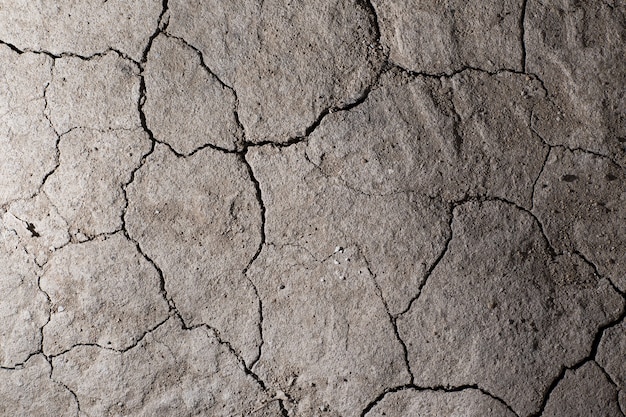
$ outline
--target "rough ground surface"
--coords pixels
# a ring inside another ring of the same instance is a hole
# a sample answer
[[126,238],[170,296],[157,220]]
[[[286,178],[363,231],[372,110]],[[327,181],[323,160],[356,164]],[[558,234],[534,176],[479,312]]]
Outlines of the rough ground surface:
[[107,416],[394,416],[557,417],[626,415],[626,7],[625,1],[521,0],[456,1],[399,0],[69,1],[0,0],[0,416],[86,417]]

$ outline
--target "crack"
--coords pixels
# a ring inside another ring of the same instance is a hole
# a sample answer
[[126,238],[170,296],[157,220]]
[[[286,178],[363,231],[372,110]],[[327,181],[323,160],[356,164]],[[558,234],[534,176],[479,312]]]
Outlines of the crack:
[[532,185],[531,200],[531,206],[530,211],[534,210],[535,206],[535,200],[536,188],[539,180],[545,169],[548,160],[552,151],[552,147],[548,145],[542,140],[543,144],[548,147],[548,153],[547,151],[540,170]]
[[[157,26],[153,34],[149,38],[145,48],[143,49],[141,60],[139,64],[143,71],[143,66],[147,61],[147,57],[152,45],[154,40],[158,35],[166,30],[169,24],[169,17],[166,21],[166,16],[169,10],[168,0],[162,0],[162,10],[157,20]],[[143,79],[143,73],[142,76]]]
[[560,372],[553,380],[546,390],[542,399],[539,411],[528,416],[529,417],[540,417],[543,413],[553,391],[564,378],[566,371],[570,370],[573,371],[578,369],[589,361],[595,361],[597,354],[597,350],[606,330],[620,324],[626,317],[626,308],[623,308],[619,317],[601,326],[595,334],[590,350],[589,354],[571,366],[562,366]]
[[49,358],[46,358],[50,366],[49,379],[53,382],[59,385],[69,392],[74,399],[76,403],[77,407],[77,417],[80,417],[82,413],[80,403],[78,396],[75,391],[70,388],[65,384],[53,378],[52,374],[54,369],[52,362]]
[[147,330],[133,342],[133,343],[126,347],[121,349],[116,349],[111,347],[103,346],[97,343],[93,342],[87,342],[77,343],[66,349],[56,354],[46,355],[44,354],[48,361],[68,353],[78,347],[94,347],[105,350],[118,353],[125,353],[138,346],[147,336],[155,331],[162,326],[171,318],[173,313],[170,312],[167,317],[153,326]]
[[[572,152],[580,152],[608,160],[617,166],[623,168],[622,164],[609,155],[605,154],[595,151],[579,147],[572,147],[565,144],[552,144],[541,135],[536,129],[534,122],[534,107],[531,111],[531,119],[529,125],[530,131],[539,137],[543,144],[549,147],[550,149],[555,148],[566,150]],[[547,100],[557,108],[558,108],[560,113],[562,111],[559,106],[555,103],[548,97]],[[545,91],[547,96],[547,90],[543,87]]]
[[11,371],[16,370],[20,370],[24,369],[25,366],[28,361],[35,356],[39,355],[43,355],[45,358],[45,356],[40,348],[38,350],[28,354],[28,355],[25,360],[16,363],[12,366],[8,366],[0,365],[0,369],[3,370],[7,370]]
[[[453,237],[452,228],[454,220],[454,210],[461,205],[471,202],[480,202],[497,201],[511,206],[531,216],[538,227],[545,244],[548,252],[552,258],[565,254],[556,250],[550,241],[546,233],[543,225],[537,216],[530,210],[514,202],[501,197],[493,196],[467,196],[462,199],[451,203],[448,213],[450,219],[449,224],[450,234],[445,243],[445,247],[427,271],[423,280],[418,289],[417,295],[410,300],[406,309],[400,312],[396,317],[402,316],[408,312],[420,296],[423,289],[432,273],[447,252],[451,241]],[[624,292],[620,291],[608,278],[604,277],[597,272],[597,267],[587,260],[579,252],[574,252],[593,267],[597,276],[601,278],[605,278],[620,295],[624,296]]]
[[619,401],[618,397],[620,389],[620,385],[615,381],[602,365],[594,358],[592,361],[595,363],[602,372],[607,379],[616,389],[615,403],[619,405]]
[[426,391],[449,393],[460,392],[467,390],[476,390],[500,403],[504,406],[514,415],[519,417],[519,414],[514,411],[511,406],[507,404],[504,400],[484,389],[483,389],[476,385],[444,386],[422,387],[412,383],[391,388],[386,390],[377,397],[366,406],[361,413],[361,417],[364,417],[379,403],[389,394],[409,390],[413,390],[419,392],[428,392]]
[[525,40],[525,19],[527,7],[528,0],[522,0],[522,8],[519,23],[521,50],[521,67],[523,72],[526,72],[527,68],[527,56]]
[[602,275],[599,271],[597,265],[590,260],[582,253],[576,249],[571,252],[578,256],[587,264],[593,269],[594,273],[597,277],[602,279],[606,279],[613,289],[613,290],[619,294],[626,300],[626,293],[618,288],[612,281],[611,279]]
[[0,40],[0,45],[2,45],[6,46],[14,52],[21,55],[22,54],[26,52],[20,49],[15,45],[8,42],[6,42],[2,40]]
[[170,315],[173,312],[178,313],[174,302],[167,292],[165,278],[163,271],[142,249],[138,241],[131,237],[126,224],[126,216],[129,204],[129,201],[127,192],[128,186],[134,182],[136,174],[144,165],[147,159],[155,150],[157,141],[153,133],[147,124],[146,117],[143,107],[146,99],[146,89],[144,71],[144,67],[154,39],[163,31],[167,28],[169,21],[165,22],[163,21],[168,11],[168,0],[162,0],[162,10],[157,22],[157,27],[154,33],[150,37],[142,55],[141,61],[138,65],[141,71],[139,75],[139,95],[137,103],[137,109],[139,116],[141,127],[148,137],[151,142],[151,147],[141,158],[139,163],[130,174],[130,178],[126,183],[122,185],[122,192],[125,203],[121,215],[122,230],[125,237],[134,244],[139,254],[154,267],[158,274],[159,278],[159,289],[160,293],[169,306]]
[[242,272],[252,286],[259,303],[258,313],[259,315],[259,323],[258,328],[261,340],[256,357],[251,362],[250,369],[252,369],[260,359],[262,354],[262,349],[264,344],[263,331],[263,303],[257,287],[254,283],[248,276],[248,272],[250,268],[260,255],[266,242],[266,208],[262,196],[262,192],[260,184],[254,173],[252,166],[246,158],[247,150],[240,154],[240,160],[245,165],[251,180],[253,182],[256,192],[256,198],[260,208],[261,223],[260,228],[260,240],[259,245],[255,253]]
[[203,145],[195,149],[185,156],[190,156],[203,149],[208,147],[225,153],[232,153],[245,152],[245,148],[246,139],[245,128],[241,122],[239,116],[239,100],[238,95],[234,87],[227,84],[207,65],[201,50],[188,42],[183,38],[169,33],[164,30],[163,35],[168,38],[173,39],[179,42],[187,48],[195,52],[199,59],[201,67],[212,77],[219,83],[221,87],[230,91],[234,97],[234,104],[232,109],[237,126],[241,133],[241,137],[239,137],[234,150],[225,148],[209,143]]
[[55,144],[55,165],[50,171],[45,174],[36,192],[28,198],[33,198],[42,192],[44,186],[49,177],[54,174],[60,165],[60,149],[59,147],[62,135],[56,129],[48,113],[49,106],[47,94],[48,93],[48,89],[54,80],[55,61],[53,58],[50,69],[50,81],[44,86],[43,95],[44,105],[43,114],[49,125],[56,137]]
[[395,337],[402,347],[404,363],[410,378],[410,384],[414,384],[414,375],[412,371],[408,357],[408,350],[406,344],[399,334],[397,323],[397,317],[392,316],[387,303],[383,295],[382,290],[376,279],[377,275],[373,272],[369,262],[362,250],[357,246],[358,251],[364,260],[367,269],[371,277],[378,296],[382,302],[394,332]]
[[453,238],[453,233],[454,211],[456,207],[470,200],[468,197],[457,202],[451,203],[448,209],[448,220],[449,236],[445,239],[444,247],[437,257],[428,269],[424,275],[424,277],[418,288],[417,293],[409,302],[404,310],[397,314],[395,318],[397,318],[407,313],[420,296],[428,280],[445,255],[448,251],[450,243]]
[[360,7],[363,10],[370,15],[371,23],[375,38],[375,43],[380,46],[381,37],[381,33],[379,21],[377,13],[374,5],[371,0],[356,0],[356,5]]
[[404,67],[397,63],[389,62],[389,66],[386,71],[396,70],[409,76],[415,78],[420,77],[438,79],[449,79],[466,72],[473,71],[490,75],[491,76],[496,76],[502,74],[507,74],[523,75],[539,83],[543,92],[547,95],[549,94],[544,82],[538,74],[509,68],[499,68],[491,71],[477,67],[467,65],[455,70],[448,72],[428,73],[430,72],[415,71]]
[[268,145],[278,147],[287,147],[298,144],[307,140],[312,133],[318,128],[326,117],[330,114],[347,111],[349,111],[365,102],[371,93],[377,86],[381,76],[385,69],[381,67],[380,71],[376,75],[373,83],[364,89],[360,96],[356,98],[353,102],[339,106],[331,106],[323,110],[313,122],[307,127],[302,135],[292,137],[284,141],[278,142],[267,140],[256,142],[244,141],[244,149],[251,147],[258,147]]
[[205,330],[205,331],[209,337],[214,337],[218,342],[218,343],[227,348],[230,353],[236,358],[239,363],[239,366],[247,376],[251,377],[262,390],[272,398],[270,391],[264,381],[253,371],[246,364],[244,360],[237,352],[229,342],[221,338],[221,336],[218,330],[208,324],[204,323],[191,326],[187,326],[184,321],[184,320],[180,314],[176,313],[177,317],[180,321],[183,329],[188,331],[200,328]]

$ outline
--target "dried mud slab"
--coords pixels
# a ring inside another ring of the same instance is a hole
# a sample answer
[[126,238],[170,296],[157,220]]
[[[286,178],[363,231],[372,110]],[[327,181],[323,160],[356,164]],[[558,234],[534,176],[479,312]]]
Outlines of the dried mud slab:
[[551,393],[541,417],[579,417],[594,416],[617,417],[624,416],[618,406],[616,389],[596,363],[589,361],[576,370],[567,370],[563,378]]
[[626,411],[626,362],[623,355],[626,351],[626,321],[622,320],[620,324],[606,330],[599,344],[596,359],[598,363],[608,374],[619,390],[619,399],[622,411]]
[[624,97],[624,86],[626,82],[626,65],[624,65],[626,28],[626,4],[619,2],[552,0],[546,1],[528,0],[525,25],[525,39],[527,54],[527,71],[539,75],[549,92],[550,101],[535,108],[534,127],[545,140],[552,144],[565,145],[572,148],[581,148],[609,156],[626,167],[626,101]]
[[573,152],[560,148],[553,148],[541,176],[538,180],[534,199],[536,212],[551,242],[560,251],[578,251],[598,268],[600,274],[607,277],[622,291],[626,291],[626,250],[626,188],[626,171],[608,159],[580,151]]
[[111,49],[116,49],[138,61],[141,57],[149,38],[156,28],[158,18],[162,10],[162,2],[158,0],[142,0],[130,2],[112,0],[108,1],[66,0],[51,2],[34,2],[26,0],[0,0],[0,40],[16,45],[18,48],[36,51],[46,51],[56,55],[67,53],[88,56]]
[[[335,179],[326,177],[317,167],[308,161],[305,143],[287,148],[251,148],[246,156],[259,180],[266,213],[265,233],[267,242],[279,245],[291,244],[303,247],[319,260],[326,259],[335,252],[335,247],[358,246],[373,272],[391,314],[395,315],[406,309],[410,301],[416,294],[426,272],[444,248],[449,233],[447,205],[438,200],[426,198],[414,193],[400,193],[388,196],[369,196],[351,189]],[[339,256],[337,263],[348,264],[348,256]]]
[[260,378],[278,389],[292,401],[287,404],[293,415],[317,415],[321,411],[330,416],[358,416],[372,398],[385,389],[407,383],[410,378],[405,365],[402,348],[394,333],[394,329],[365,262],[353,248],[346,248],[339,256],[346,254],[351,259],[348,267],[336,263],[330,258],[321,262],[314,259],[303,249],[287,246],[282,248],[266,246],[249,271],[249,276],[258,288],[263,304],[263,341],[262,354],[254,369]]
[[523,1],[519,0],[495,1],[497,0],[475,1],[452,0],[443,2],[431,0],[374,0],[373,3],[378,14],[381,33],[381,43],[389,49],[390,59],[403,67],[415,72],[434,74],[450,74],[468,67],[479,68],[491,72],[501,69],[523,70],[520,18],[522,14]]
[[600,327],[620,317],[624,308],[624,301],[606,279],[598,278],[590,266],[577,256],[552,256],[537,223],[530,214],[503,202],[470,202],[455,208],[452,226],[453,236],[447,250],[409,311],[398,319],[399,334],[407,345],[409,361],[416,385],[428,387],[476,385],[503,400],[519,415],[526,416],[539,411],[543,396],[563,366],[572,366],[589,354],[596,333]]
[[179,153],[188,154],[207,144],[231,150],[235,149],[242,136],[242,132],[235,117],[236,98],[232,90],[226,87],[203,66],[199,54],[180,41],[159,35],[152,44],[145,67],[146,99],[143,109],[146,115],[146,123],[157,139],[168,144]]
[[56,165],[56,135],[44,113],[46,107],[45,92],[51,77],[52,60],[46,56],[27,53],[19,55],[0,44],[0,78],[4,80],[0,84],[0,205],[17,199],[30,197],[35,194],[46,176]]
[[253,181],[240,157],[206,148],[187,158],[178,158],[164,146],[158,145],[141,169],[136,172],[134,181],[127,189],[129,203],[125,218],[129,235],[138,242],[142,250],[162,270],[165,281],[165,289],[188,326],[207,324],[216,329],[224,340],[229,342],[248,364],[257,355],[260,338],[258,326],[259,314],[259,302],[253,287],[242,273],[256,253],[261,242],[261,210]]
[[61,137],[58,147],[59,151],[59,166],[47,180],[43,189],[70,227],[72,235],[79,233],[86,236],[93,236],[105,233],[112,233],[122,228],[122,214],[126,204],[122,188],[131,178],[131,173],[139,164],[143,155],[150,150],[151,144],[147,134],[142,130],[117,130],[101,131],[90,129],[74,129]]
[[3,221],[0,221],[0,292],[1,296],[0,301],[0,367],[13,367],[26,361],[29,357],[40,349],[42,340],[41,329],[49,319],[49,305],[45,294],[38,288],[38,269],[33,258],[20,246],[18,238],[14,232],[7,228]]
[[493,195],[511,200],[522,206],[530,207],[533,183],[539,174],[548,149],[528,126],[532,107],[544,97],[539,82],[527,76],[505,72],[493,76],[475,71],[467,71],[450,78],[435,79],[428,77],[412,78],[392,73],[384,78],[381,87],[372,91],[364,103],[348,112],[337,112],[326,117],[310,138],[307,155],[326,175],[338,178],[349,186],[368,194],[388,194],[400,191],[413,191],[453,201],[468,195]]
[[430,390],[409,389],[389,393],[367,413],[364,417],[402,417],[406,416],[421,417],[515,417],[514,413],[507,409],[505,405],[475,389],[465,389],[461,391],[449,392]]
[[307,129],[328,109],[354,103],[362,96],[374,79],[381,65],[380,52],[377,47],[372,11],[357,0],[298,2],[283,0],[252,0],[191,2],[176,0],[169,2],[170,17],[167,32],[183,38],[203,53],[206,65],[223,81],[237,92],[239,103],[239,117],[246,131],[248,141],[256,143],[266,141],[284,142],[293,137],[305,135]]
[[71,57],[56,59],[53,70],[53,79],[47,90],[48,105],[46,111],[54,128],[61,134],[78,127],[103,130],[114,129],[133,129],[141,127],[138,110],[139,88],[139,70],[135,64],[115,53],[111,52],[88,60]]
[[50,365],[42,355],[34,355],[20,369],[0,369],[0,414],[7,416],[30,416],[53,417],[74,417],[78,415],[78,405],[72,393],[60,384],[51,380],[50,375],[52,370]]
[[42,265],[46,263],[51,253],[68,243],[70,239],[68,231],[69,227],[44,193],[40,193],[31,199],[17,200],[10,204],[2,217],[4,228],[15,233],[18,239],[18,245],[28,253],[34,255],[37,265]]
[[40,282],[41,287],[50,297],[52,315],[43,332],[44,339],[43,348],[45,355],[56,355],[68,350],[78,344],[93,344],[117,350],[128,348],[138,341],[143,334],[167,318],[169,308],[159,291],[159,278],[157,270],[137,252],[135,245],[118,232],[110,237],[101,237],[89,242],[68,245],[56,252],[45,267]]
[[88,415],[179,416],[203,415],[220,416],[250,415],[267,417],[280,415],[277,402],[270,399],[251,376],[245,374],[240,363],[232,352],[205,329],[183,330],[178,320],[170,319],[156,330],[150,333],[136,346],[122,353],[91,346],[80,346],[61,356],[54,358],[52,377],[61,382],[75,392],[82,411]]

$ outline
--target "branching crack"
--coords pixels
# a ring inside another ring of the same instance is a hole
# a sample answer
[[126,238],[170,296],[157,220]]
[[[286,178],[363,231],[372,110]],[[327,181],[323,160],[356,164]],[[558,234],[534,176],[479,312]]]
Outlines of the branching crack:
[[377,281],[376,276],[371,267],[369,262],[364,254],[359,247],[359,252],[363,258],[367,269],[371,277],[376,290],[377,294],[383,305],[393,329],[395,337],[402,347],[405,366],[410,377],[410,384],[414,384],[414,376],[410,366],[410,363],[408,357],[408,350],[404,341],[401,337],[398,330],[397,323],[397,318],[392,315],[390,311],[387,303],[385,299],[381,288]]
[[449,205],[448,211],[448,222],[449,234],[445,241],[443,250],[439,254],[435,260],[427,270],[418,288],[417,293],[409,302],[404,310],[396,315],[396,319],[408,312],[411,308],[414,302],[416,302],[420,295],[428,280],[449,249],[450,242],[452,241],[453,233],[454,211],[456,207],[470,200],[468,199],[464,199]]
[[45,355],[49,362],[50,361],[57,357],[64,355],[78,347],[84,346],[91,347],[96,347],[100,349],[106,350],[119,353],[124,353],[138,346],[147,336],[155,331],[160,327],[166,323],[175,312],[168,314],[167,317],[150,328],[137,338],[133,343],[126,347],[121,349],[117,349],[110,347],[101,345],[97,343],[84,342],[82,343],[77,343],[66,349],[58,353],[50,355]]
[[262,192],[260,184],[258,180],[255,176],[251,165],[246,158],[247,149],[240,156],[241,161],[245,165],[251,180],[255,186],[256,194],[256,198],[260,208],[261,225],[260,226],[260,240],[259,245],[255,253],[243,271],[243,273],[253,288],[259,303],[259,323],[258,327],[261,340],[256,357],[251,362],[250,369],[252,369],[260,359],[264,342],[263,335],[263,304],[258,289],[252,280],[248,276],[249,269],[259,256],[266,242],[266,208],[262,196]]
[[366,406],[361,413],[361,417],[364,417],[378,404],[389,394],[390,394],[406,390],[413,390],[419,392],[429,391],[449,393],[465,391],[466,390],[476,390],[502,404],[512,413],[517,416],[519,416],[504,400],[476,385],[464,385],[451,387],[449,386],[444,386],[422,387],[412,383],[391,388],[386,390]]

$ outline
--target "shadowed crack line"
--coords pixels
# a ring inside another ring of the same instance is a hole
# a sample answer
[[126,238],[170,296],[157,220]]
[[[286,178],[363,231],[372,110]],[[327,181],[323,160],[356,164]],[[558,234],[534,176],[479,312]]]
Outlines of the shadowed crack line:
[[597,265],[590,260],[582,253],[576,249],[572,252],[578,256],[587,264],[593,269],[595,275],[599,278],[606,279],[609,283],[613,289],[615,291],[619,294],[626,300],[626,293],[620,289],[613,283],[611,279],[600,274]]
[[[530,130],[541,139],[542,142],[551,149],[556,148],[567,150],[571,152],[580,152],[606,159],[621,168],[623,168],[623,165],[609,155],[603,154],[599,152],[579,147],[571,147],[564,144],[552,144],[547,141],[536,129],[534,123],[534,108],[531,112],[531,119],[529,125]],[[555,103],[548,97],[547,100],[560,110],[559,106]]]
[[137,106],[141,127],[148,136],[151,142],[151,148],[141,157],[140,162],[131,173],[128,182],[122,185],[122,191],[125,203],[123,208],[121,217],[122,223],[122,229],[125,237],[134,244],[139,254],[154,267],[158,274],[159,278],[159,289],[161,294],[168,305],[170,313],[177,312],[175,304],[173,300],[167,293],[164,273],[161,269],[142,249],[139,243],[131,237],[126,224],[126,218],[129,202],[127,191],[128,186],[134,182],[136,173],[142,168],[148,158],[155,150],[157,141],[153,133],[147,124],[144,108],[146,97],[146,92],[145,77],[143,73],[145,64],[151,47],[154,40],[162,31],[166,29],[168,22],[162,22],[168,10],[168,0],[163,0],[162,5],[163,8],[157,22],[157,27],[154,33],[150,37],[142,55],[141,63],[138,64],[141,70],[139,77],[140,85]]
[[247,148],[244,152],[239,154],[241,162],[245,165],[251,180],[254,184],[256,192],[256,198],[260,208],[261,221],[260,230],[260,240],[259,245],[255,253],[243,271],[243,273],[252,286],[259,303],[259,307],[258,311],[259,317],[259,323],[258,327],[261,341],[258,347],[257,355],[251,362],[250,369],[252,369],[260,359],[262,352],[262,348],[264,344],[263,333],[263,304],[258,289],[252,280],[248,276],[249,269],[259,256],[266,242],[266,208],[263,201],[261,187],[259,181],[255,176],[251,165],[246,158]]
[[509,68],[501,68],[491,71],[472,66],[464,66],[456,70],[448,72],[431,73],[411,70],[404,67],[399,64],[392,62],[388,62],[388,70],[397,70],[410,76],[415,78],[422,77],[440,79],[452,78],[465,72],[473,71],[490,75],[490,76],[494,76],[505,73],[520,75],[523,75],[529,77],[533,80],[537,81],[546,95],[548,94],[548,91],[543,80],[536,74]]
[[177,318],[179,319],[184,330],[194,330],[200,328],[204,329],[209,337],[214,337],[218,342],[220,344],[226,347],[229,351],[237,360],[241,369],[243,370],[245,374],[251,377],[264,392],[270,395],[270,392],[265,383],[259,376],[248,367],[243,359],[227,340],[222,339],[218,330],[206,323],[203,323],[191,326],[187,326],[184,321],[184,320],[180,314],[176,313]]
[[504,405],[510,412],[516,416],[519,416],[504,400],[483,389],[476,385],[463,385],[451,387],[449,386],[444,386],[422,387],[412,383],[399,386],[386,390],[377,397],[365,407],[361,413],[361,417],[366,417],[367,414],[389,394],[400,392],[406,390],[414,390],[418,392],[424,392],[428,391],[450,393],[474,389]]
[[356,3],[359,7],[370,15],[371,24],[374,31],[375,41],[376,45],[380,45],[381,35],[380,27],[377,13],[375,8],[371,0],[356,0]]
[[408,373],[410,377],[410,384],[414,384],[414,376],[410,366],[410,363],[408,357],[408,350],[404,341],[401,337],[398,330],[396,317],[393,316],[390,311],[387,303],[383,295],[382,290],[376,279],[376,275],[373,271],[368,260],[364,254],[358,246],[359,252],[363,258],[367,269],[371,277],[377,293],[384,307],[393,329],[395,337],[400,344],[402,348],[403,352],[403,357],[406,368]]
[[120,353],[124,353],[136,347],[141,343],[142,343],[147,336],[155,331],[169,320],[173,313],[170,312],[167,317],[155,325],[150,328],[146,331],[140,336],[130,345],[126,347],[121,349],[117,349],[110,347],[104,346],[94,342],[95,343],[87,342],[77,343],[59,353],[50,355],[43,355],[48,359],[49,363],[52,359],[61,356],[69,352],[78,347],[95,347],[113,352]]
[[50,86],[54,79],[55,60],[52,60],[50,71],[50,82],[46,83],[44,87],[43,94],[44,105],[43,114],[49,125],[56,137],[55,144],[55,165],[49,172],[45,174],[40,185],[38,189],[33,196],[29,197],[32,198],[41,193],[44,186],[49,177],[59,168],[60,164],[60,148],[59,148],[61,137],[62,135],[58,133],[51,120],[48,113],[48,106],[49,106],[47,94],[49,86]]
[[[619,405],[619,397],[618,399],[620,388],[619,384],[615,381],[602,365],[596,360],[594,360],[596,359],[592,360],[598,367],[602,372],[607,379],[616,389],[616,394],[614,398],[615,403]],[[621,407],[620,410],[621,412]]]
[[110,47],[98,52],[95,52],[90,55],[83,55],[72,52],[66,51],[58,53],[53,53],[46,50],[20,49],[14,45],[4,41],[0,40],[0,45],[4,45],[8,47],[13,51],[19,54],[31,53],[39,55],[44,55],[53,59],[53,60],[65,58],[76,58],[85,61],[89,61],[93,59],[105,56],[109,53],[113,52],[122,58],[131,61],[136,64],[140,64],[138,62],[126,54],[116,48]]
[[295,136],[285,141],[278,142],[267,140],[256,142],[245,141],[244,146],[246,149],[250,147],[270,145],[276,147],[287,147],[306,141],[309,137],[320,125],[326,116],[333,113],[348,111],[360,105],[366,101],[370,94],[376,87],[384,70],[382,66],[380,70],[376,75],[372,84],[366,87],[359,97],[352,102],[341,106],[332,106],[323,110],[315,120],[305,130],[303,135],[299,136]]
[[51,381],[59,385],[65,389],[71,394],[75,401],[77,406],[77,417],[81,416],[81,410],[80,401],[76,393],[70,388],[65,384],[53,378],[52,374],[54,369],[52,362],[49,358],[46,358],[46,359],[50,365],[50,370],[49,377]]
[[541,168],[534,181],[532,186],[531,199],[531,206],[530,211],[534,210],[536,189],[538,182],[545,169],[548,160],[552,151],[552,147],[551,147],[544,142],[542,141],[544,146],[548,146],[548,151],[545,156],[544,160],[543,160]]
[[464,199],[457,202],[451,203],[448,209],[448,222],[449,234],[444,244],[444,247],[437,257],[426,272],[423,279],[418,288],[417,293],[409,302],[406,308],[395,316],[396,319],[408,312],[411,308],[414,302],[416,302],[419,297],[429,278],[435,269],[448,251],[450,243],[453,238],[453,233],[454,211],[456,207],[470,200],[468,199]]
[[519,21],[520,38],[521,54],[521,67],[523,72],[526,72],[527,67],[526,60],[527,62],[527,57],[525,41],[525,20],[527,5],[528,0],[523,0],[522,4],[520,20]]
[[0,45],[4,45],[11,49],[14,52],[21,55],[22,54],[25,52],[13,44],[0,40]]

